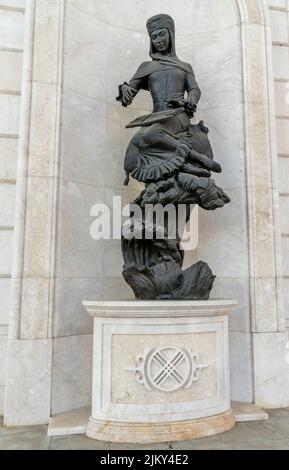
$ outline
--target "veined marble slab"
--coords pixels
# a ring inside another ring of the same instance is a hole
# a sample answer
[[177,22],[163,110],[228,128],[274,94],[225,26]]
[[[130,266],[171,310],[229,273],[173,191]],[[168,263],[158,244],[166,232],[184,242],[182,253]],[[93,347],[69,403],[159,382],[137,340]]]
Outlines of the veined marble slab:
[[239,402],[232,402],[232,409],[235,417],[236,423],[244,422],[261,421],[267,420],[269,419],[269,415],[263,410],[259,407],[254,404],[245,403]]
[[91,407],[86,407],[71,411],[61,414],[57,415],[51,418],[48,429],[48,436],[55,436],[76,435],[85,434],[86,430],[87,423],[91,412]]

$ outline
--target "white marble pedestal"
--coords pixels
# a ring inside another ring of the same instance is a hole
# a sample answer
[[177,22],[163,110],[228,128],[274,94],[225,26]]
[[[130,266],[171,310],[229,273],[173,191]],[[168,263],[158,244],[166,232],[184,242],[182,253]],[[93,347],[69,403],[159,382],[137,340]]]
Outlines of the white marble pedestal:
[[208,436],[227,431],[233,427],[235,422],[230,403],[228,333],[228,316],[236,305],[236,301],[214,301],[205,302],[183,301],[160,301],[84,302],[87,312],[94,317],[94,342],[92,412],[87,428],[87,436],[104,441],[130,443],[148,443],[187,440]]

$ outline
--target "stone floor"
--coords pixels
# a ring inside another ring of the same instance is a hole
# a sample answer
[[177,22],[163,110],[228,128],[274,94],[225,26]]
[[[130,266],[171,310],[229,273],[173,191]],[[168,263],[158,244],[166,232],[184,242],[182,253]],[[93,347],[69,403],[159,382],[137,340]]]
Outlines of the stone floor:
[[104,443],[89,439],[84,436],[54,437],[51,438],[47,437],[47,426],[18,428],[5,428],[0,426],[0,450],[115,450],[185,450],[284,450],[289,450],[289,407],[288,409],[269,411],[270,418],[268,421],[260,422],[242,423],[238,424],[232,431],[215,437],[185,442],[143,446],[135,445]]

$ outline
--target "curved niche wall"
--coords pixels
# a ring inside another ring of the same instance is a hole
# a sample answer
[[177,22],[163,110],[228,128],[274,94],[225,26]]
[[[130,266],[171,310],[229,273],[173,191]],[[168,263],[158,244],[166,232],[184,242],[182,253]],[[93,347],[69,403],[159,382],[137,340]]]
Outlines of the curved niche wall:
[[[139,188],[136,182],[131,182],[129,188],[123,188],[123,160],[125,150],[132,132],[124,129],[129,121],[151,109],[149,96],[143,92],[138,95],[131,107],[124,110],[115,100],[119,84],[130,78],[140,63],[148,58],[149,42],[144,23],[148,17],[161,12],[170,14],[175,18],[177,52],[180,58],[192,64],[203,94],[195,120],[203,119],[210,130],[210,137],[216,158],[223,166],[223,173],[215,178],[231,197],[232,203],[224,209],[211,214],[200,211],[198,257],[209,263],[217,277],[213,298],[238,298],[239,306],[231,319],[231,358],[232,398],[241,401],[253,401],[251,343],[250,288],[250,245],[248,221],[248,145],[246,90],[247,77],[244,68],[244,20],[259,24],[264,38],[264,27],[257,1],[251,2],[251,20],[241,19],[240,10],[244,14],[248,2],[227,0],[184,0],[180,3],[173,0],[123,0],[119,3],[112,0],[71,0],[66,3],[64,41],[64,74],[62,110],[60,208],[57,265],[58,286],[56,302],[55,336],[62,337],[56,343],[56,353],[61,367],[55,366],[53,372],[53,414],[87,405],[90,401],[90,367],[86,358],[91,346],[91,323],[81,306],[82,300],[131,298],[131,294],[121,276],[122,260],[119,241],[97,242],[91,239],[89,230],[91,224],[90,209],[95,202],[111,203],[113,195],[122,195],[125,201],[132,201]],[[74,350],[73,358],[68,352]]]

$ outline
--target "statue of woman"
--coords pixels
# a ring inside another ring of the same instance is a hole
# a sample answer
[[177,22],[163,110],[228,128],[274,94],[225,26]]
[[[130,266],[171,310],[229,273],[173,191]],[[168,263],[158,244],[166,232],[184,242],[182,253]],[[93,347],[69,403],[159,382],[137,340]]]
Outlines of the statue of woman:
[[[201,92],[194,75],[191,65],[182,61],[177,57],[175,49],[175,27],[173,19],[169,15],[161,14],[150,18],[147,22],[147,28],[151,41],[150,54],[152,60],[141,65],[129,83],[125,83],[119,87],[120,94],[117,100],[121,102],[124,107],[130,105],[137,94],[141,89],[150,91],[153,101],[153,113],[139,118],[132,122],[126,127],[141,127],[133,138],[127,150],[125,161],[125,169],[127,174],[142,182],[150,182],[169,176],[184,165],[187,160],[192,163],[184,166],[182,171],[199,176],[210,176],[210,170],[221,172],[220,166],[210,158],[197,152],[192,148],[188,134],[190,130],[190,119],[194,114],[201,96]],[[206,164],[200,168],[192,162],[199,161]]]
[[[140,207],[144,216],[146,205],[162,205],[173,204],[177,212],[182,204],[187,208],[187,221],[190,216],[191,204],[197,204],[207,210],[213,210],[223,206],[230,201],[229,197],[219,188],[211,178],[211,171],[221,172],[221,166],[214,161],[213,153],[203,121],[196,125],[191,125],[190,120],[196,111],[201,93],[191,66],[178,58],[175,49],[175,28],[173,19],[169,15],[161,14],[148,19],[147,28],[150,38],[150,55],[152,60],[141,65],[129,83],[125,83],[119,87],[119,95],[117,99],[124,107],[128,107],[141,89],[149,91],[153,101],[153,110],[151,114],[139,117],[127,126],[140,128],[130,142],[125,157],[126,185],[130,176],[145,184],[145,190],[134,203]],[[145,237],[149,224],[143,219],[132,222],[126,234],[123,227],[122,247],[125,263],[123,273],[125,279],[132,288],[138,299],[208,299],[215,277],[207,264],[201,261],[185,271],[181,271],[184,257],[180,242],[181,236],[180,229],[173,240],[169,236],[167,220],[161,232],[165,234],[162,239],[154,238],[159,228],[155,222],[150,227],[152,238]],[[136,228],[139,236],[131,237],[131,227],[136,234]]]

